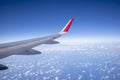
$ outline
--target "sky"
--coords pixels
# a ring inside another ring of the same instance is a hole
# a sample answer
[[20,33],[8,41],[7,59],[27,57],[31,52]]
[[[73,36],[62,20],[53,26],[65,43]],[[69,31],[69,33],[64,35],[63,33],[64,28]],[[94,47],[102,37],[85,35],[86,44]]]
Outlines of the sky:
[[88,39],[109,39],[117,39],[119,42],[120,36],[120,1],[118,0],[0,0],[0,42],[11,41],[26,39],[38,37],[40,37],[53,34],[60,32],[62,28],[63,28],[70,18],[74,18],[74,21],[69,32],[66,36],[65,36],[60,39],[68,39],[70,40],[83,38]]

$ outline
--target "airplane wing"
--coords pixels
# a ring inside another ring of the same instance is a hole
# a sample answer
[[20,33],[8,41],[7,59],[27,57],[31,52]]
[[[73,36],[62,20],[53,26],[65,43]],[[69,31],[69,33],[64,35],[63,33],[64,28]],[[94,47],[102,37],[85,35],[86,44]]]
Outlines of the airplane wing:
[[14,42],[8,43],[0,44],[0,59],[3,58],[4,58],[11,55],[26,51],[33,51],[34,52],[32,49],[33,47],[43,44],[56,43],[54,42],[58,43],[57,42],[53,40],[67,33],[73,21],[73,17],[72,19],[70,19],[68,23],[66,25],[61,31],[60,33],[59,31],[59,33],[48,36],[43,37],[39,38],[37,38],[26,40]]

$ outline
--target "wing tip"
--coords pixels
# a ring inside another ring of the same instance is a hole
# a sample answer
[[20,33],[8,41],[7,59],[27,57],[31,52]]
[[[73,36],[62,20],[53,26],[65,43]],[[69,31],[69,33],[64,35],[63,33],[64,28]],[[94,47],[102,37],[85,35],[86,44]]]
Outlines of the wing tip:
[[71,25],[74,19],[72,18],[71,18],[63,29],[62,32],[68,32]]
[[71,18],[65,26],[60,33],[63,34],[67,33],[68,32],[71,25],[74,19],[75,18]]

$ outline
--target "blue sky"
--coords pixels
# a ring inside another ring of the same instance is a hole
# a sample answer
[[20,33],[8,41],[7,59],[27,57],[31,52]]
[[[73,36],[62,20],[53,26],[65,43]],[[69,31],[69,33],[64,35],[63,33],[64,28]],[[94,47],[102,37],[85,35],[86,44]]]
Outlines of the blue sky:
[[112,38],[112,39],[116,38],[120,38],[120,1],[118,0],[0,0],[0,34],[1,42],[6,41],[13,40],[26,39],[30,38],[43,36],[56,33],[60,31],[64,26],[70,18],[74,18],[74,21],[71,27],[69,34],[64,37],[67,38],[73,38],[71,39],[78,38]]

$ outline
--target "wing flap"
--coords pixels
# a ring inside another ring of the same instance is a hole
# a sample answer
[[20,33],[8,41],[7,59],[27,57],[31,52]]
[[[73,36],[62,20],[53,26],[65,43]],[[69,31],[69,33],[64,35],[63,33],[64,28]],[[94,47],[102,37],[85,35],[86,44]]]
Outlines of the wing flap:
[[41,54],[41,52],[33,49],[29,49],[21,52],[19,52],[14,55],[32,55]]

